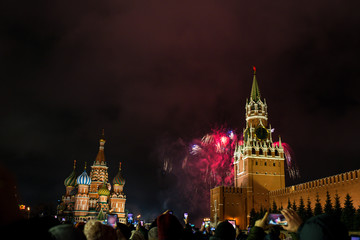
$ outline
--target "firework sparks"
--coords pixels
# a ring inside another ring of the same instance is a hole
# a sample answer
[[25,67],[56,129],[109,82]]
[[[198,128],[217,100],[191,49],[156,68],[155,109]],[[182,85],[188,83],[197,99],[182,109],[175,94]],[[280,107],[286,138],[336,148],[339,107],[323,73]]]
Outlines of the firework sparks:
[[236,139],[236,136],[233,131],[227,131],[223,129],[219,130],[215,130],[210,134],[206,134],[201,140],[195,139],[190,145],[189,157],[186,159],[187,163],[185,164],[186,168],[185,170],[190,174],[195,168],[200,174],[203,182],[212,187],[224,184],[225,185],[233,185],[233,167],[232,165]]
[[[281,144],[284,150],[284,153],[287,167],[287,171],[290,177],[294,179],[300,177],[300,173],[295,160],[294,154],[289,144],[285,143],[282,142]],[[274,142],[273,145],[275,146],[279,146],[279,142]]]

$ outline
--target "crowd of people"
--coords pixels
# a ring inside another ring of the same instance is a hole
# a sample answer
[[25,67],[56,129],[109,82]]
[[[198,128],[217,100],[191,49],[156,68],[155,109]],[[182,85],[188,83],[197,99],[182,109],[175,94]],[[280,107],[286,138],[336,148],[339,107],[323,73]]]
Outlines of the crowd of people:
[[176,240],[241,240],[245,239],[250,240],[276,240],[283,239],[306,240],[345,240],[350,239],[349,233],[345,226],[338,218],[333,215],[324,214],[315,216],[303,222],[300,216],[293,209],[285,209],[281,211],[287,223],[283,227],[269,225],[268,213],[265,213],[263,217],[257,220],[252,228],[248,231],[242,231],[237,228],[235,229],[231,223],[227,221],[223,221],[216,224],[215,229],[211,230],[209,226],[202,225],[201,228],[196,228],[189,224],[187,220],[183,223],[174,215],[169,210],[161,214],[150,224],[146,227],[139,225],[135,228],[133,224],[126,224],[118,223],[113,226],[111,226],[95,220],[91,220],[85,223],[80,222],[75,225],[71,223],[61,223],[53,217],[38,217],[27,219],[20,219],[16,205],[15,192],[12,176],[0,166],[0,188],[5,195],[0,198],[0,225],[1,239],[6,239],[69,240]]
[[68,223],[61,223],[50,217],[36,218],[28,220],[24,220],[10,225],[3,229],[3,233],[11,233],[11,239],[33,239],[72,240],[78,239],[79,240],[245,240],[271,240],[290,239],[311,240],[350,239],[349,234],[346,228],[336,217],[324,214],[313,217],[303,223],[296,211],[289,209],[284,209],[282,212],[288,224],[281,227],[277,225],[269,225],[268,214],[266,212],[262,219],[257,220],[252,228],[248,231],[242,231],[238,228],[235,229],[233,225],[227,221],[219,222],[213,231],[209,226],[202,225],[199,229],[189,224],[187,220],[183,223],[174,215],[168,211],[161,214],[150,224],[145,226],[137,225],[136,229],[132,224],[117,223],[113,226],[108,225],[96,220],[91,220],[85,223],[81,222],[76,224]]

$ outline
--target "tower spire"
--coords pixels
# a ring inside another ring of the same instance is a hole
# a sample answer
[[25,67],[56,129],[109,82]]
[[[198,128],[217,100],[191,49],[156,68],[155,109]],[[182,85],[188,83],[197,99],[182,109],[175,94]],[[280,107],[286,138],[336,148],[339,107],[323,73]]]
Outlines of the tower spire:
[[105,138],[104,133],[104,129],[102,129],[100,138],[99,143],[99,151],[96,158],[95,163],[97,164],[104,165],[106,164],[105,161],[104,146],[106,141]]
[[253,66],[253,70],[254,72],[253,77],[253,81],[252,85],[251,94],[250,98],[254,101],[257,102],[259,99],[260,101],[260,92],[257,81],[256,76],[256,68],[257,67]]

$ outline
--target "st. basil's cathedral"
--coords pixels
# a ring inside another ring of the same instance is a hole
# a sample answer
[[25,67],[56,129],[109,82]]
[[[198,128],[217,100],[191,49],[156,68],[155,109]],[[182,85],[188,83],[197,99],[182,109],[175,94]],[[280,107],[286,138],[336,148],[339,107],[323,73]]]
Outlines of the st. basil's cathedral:
[[62,197],[61,203],[58,206],[58,218],[65,221],[78,222],[83,222],[92,219],[101,220],[105,220],[107,214],[117,214],[120,223],[126,223],[125,205],[126,199],[123,189],[125,184],[125,180],[121,174],[121,161],[119,164],[119,171],[112,181],[112,188],[108,178],[108,169],[105,158],[104,149],[105,141],[104,132],[103,130],[99,143],[100,144],[98,153],[94,162],[91,167],[90,176],[87,174],[86,163],[82,174],[77,177],[75,172],[76,164],[76,159],[74,162],[73,172],[65,179],[64,184],[66,188],[66,193]]

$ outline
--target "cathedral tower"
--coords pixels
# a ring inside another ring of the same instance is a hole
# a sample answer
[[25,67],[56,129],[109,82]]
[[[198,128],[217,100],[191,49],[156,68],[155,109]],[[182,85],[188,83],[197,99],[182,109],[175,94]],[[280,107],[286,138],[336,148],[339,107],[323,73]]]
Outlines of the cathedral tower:
[[236,148],[234,156],[234,186],[246,189],[247,195],[247,207],[249,211],[252,208],[259,210],[261,206],[266,209],[269,206],[267,192],[275,190],[285,188],[284,163],[284,151],[282,147],[280,137],[278,144],[274,144],[272,137],[271,125],[268,124],[268,116],[266,100],[262,100],[256,77],[256,70],[254,66],[254,73],[250,99],[246,101],[246,115],[246,127],[243,132],[243,141],[239,142]]
[[85,165],[84,171],[77,179],[78,188],[78,192],[75,197],[75,201],[74,212],[75,221],[82,221],[87,220],[88,216],[89,204],[89,187],[91,183],[91,180],[86,171],[86,162]]
[[110,210],[113,214],[117,214],[120,222],[125,223],[126,221],[125,211],[125,207],[126,197],[123,191],[123,190],[125,183],[125,179],[122,177],[121,172],[121,163],[120,161],[119,167],[119,171],[113,180],[113,191],[110,197],[110,206],[111,210]]
[[106,141],[105,138],[104,134],[104,130],[103,128],[102,133],[99,142],[99,150],[95,160],[91,168],[90,176],[91,180],[90,191],[89,195],[91,200],[90,207],[91,209],[95,208],[95,205],[99,196],[98,192],[99,188],[99,186],[103,184],[108,182],[108,168],[106,164],[104,150],[104,146]]

